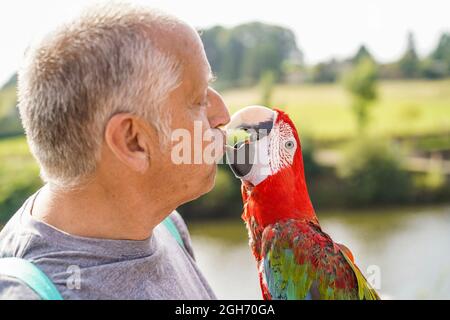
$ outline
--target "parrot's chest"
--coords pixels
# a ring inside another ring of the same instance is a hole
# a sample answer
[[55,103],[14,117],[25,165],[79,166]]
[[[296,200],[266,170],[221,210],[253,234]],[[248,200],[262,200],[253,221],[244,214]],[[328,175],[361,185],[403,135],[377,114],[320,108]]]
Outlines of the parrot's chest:
[[258,261],[261,259],[262,247],[262,240],[264,228],[263,228],[259,225],[254,217],[250,217],[246,222],[245,220],[249,238],[249,245],[256,260]]

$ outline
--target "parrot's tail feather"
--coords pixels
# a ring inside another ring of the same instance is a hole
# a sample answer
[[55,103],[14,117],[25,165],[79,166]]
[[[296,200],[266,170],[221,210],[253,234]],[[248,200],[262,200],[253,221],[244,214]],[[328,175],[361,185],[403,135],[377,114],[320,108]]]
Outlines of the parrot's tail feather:
[[[344,257],[347,261],[353,270],[357,279],[358,287],[358,296],[360,300],[381,300],[377,292],[371,286],[362,273],[351,258],[346,254],[345,249],[351,254],[350,250],[344,246],[344,251],[341,247],[341,252]],[[354,257],[351,255],[352,259]],[[340,247],[343,245],[339,245]]]

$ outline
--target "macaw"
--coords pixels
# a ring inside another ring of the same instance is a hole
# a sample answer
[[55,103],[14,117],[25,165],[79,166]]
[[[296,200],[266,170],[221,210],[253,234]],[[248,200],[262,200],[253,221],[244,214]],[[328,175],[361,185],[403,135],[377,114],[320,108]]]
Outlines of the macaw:
[[249,243],[257,264],[260,285],[264,299],[337,299],[378,300],[379,296],[367,281],[355,263],[351,251],[346,247],[333,241],[329,235],[322,230],[309,196],[306,185],[300,140],[296,128],[287,114],[282,111],[261,106],[249,106],[234,114],[226,129],[230,141],[226,147],[228,162],[235,175],[242,181],[241,190],[244,207],[242,215],[249,233]]

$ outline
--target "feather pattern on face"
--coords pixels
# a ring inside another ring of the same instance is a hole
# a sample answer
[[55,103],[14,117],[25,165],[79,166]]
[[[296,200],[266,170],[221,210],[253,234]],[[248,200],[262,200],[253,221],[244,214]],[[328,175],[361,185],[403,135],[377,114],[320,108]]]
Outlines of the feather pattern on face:
[[293,132],[292,128],[286,123],[283,121],[279,121],[281,122],[276,123],[270,135],[269,154],[269,161],[271,172],[271,174],[275,174],[284,168],[292,165],[297,147],[296,141]]

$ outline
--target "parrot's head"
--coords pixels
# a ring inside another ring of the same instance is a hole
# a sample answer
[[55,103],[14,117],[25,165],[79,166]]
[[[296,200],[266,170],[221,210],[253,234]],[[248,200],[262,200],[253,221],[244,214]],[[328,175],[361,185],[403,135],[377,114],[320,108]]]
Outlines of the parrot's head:
[[[287,114],[282,111],[261,106],[249,106],[234,114],[226,128],[227,136],[227,155],[228,163],[234,173],[243,182],[243,197],[244,203],[250,201],[252,208],[260,207],[265,221],[269,223],[281,218],[302,216],[312,218],[316,217],[308,194],[306,185],[300,140],[298,133],[292,121]],[[276,216],[267,217],[268,212],[279,212]]]
[[250,187],[255,187],[260,184],[268,178],[276,175],[283,170],[288,170],[298,164],[295,160],[301,161],[301,148],[299,138],[296,129],[288,115],[279,110],[273,110],[263,106],[249,106],[234,114],[230,122],[226,128],[227,134],[227,152],[228,162],[234,174]]

